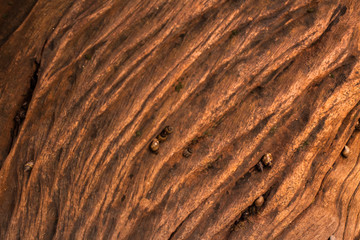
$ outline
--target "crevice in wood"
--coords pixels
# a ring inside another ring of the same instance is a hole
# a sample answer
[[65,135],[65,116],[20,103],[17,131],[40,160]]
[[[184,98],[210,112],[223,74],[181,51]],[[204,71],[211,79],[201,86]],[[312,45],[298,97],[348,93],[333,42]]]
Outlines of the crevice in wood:
[[173,238],[178,231],[184,223],[184,222],[188,220],[197,209],[196,208],[191,212],[190,212],[186,218],[179,224],[178,225],[174,231],[173,231],[168,239],[169,240],[173,239]]
[[253,216],[260,213],[266,206],[267,202],[268,201],[270,196],[274,189],[275,185],[271,185],[268,190],[261,195],[264,199],[264,202],[262,206],[258,207],[255,206],[255,201],[257,198],[256,196],[255,200],[252,203],[252,204],[245,208],[240,215],[235,221],[229,228],[228,231],[227,238],[229,238],[232,232],[236,231],[240,224],[241,225],[245,224],[246,221],[248,221],[249,217]]
[[27,111],[34,91],[38,80],[38,73],[40,65],[40,62],[35,61],[34,59],[33,65],[34,63],[34,72],[30,80],[30,87],[25,95],[24,101],[23,102],[15,117],[14,118],[14,127],[11,133],[11,143],[8,152],[9,154],[15,142],[21,128],[23,121],[25,120]]
[[347,9],[347,7],[340,4],[339,4],[337,8],[334,11],[330,19],[330,22],[328,26],[325,31],[326,32],[330,31],[332,27],[338,23],[341,16],[342,16],[346,13]]
[[[1,127],[9,130],[15,120],[16,127],[2,139],[4,166],[0,179],[1,225],[0,238],[14,239],[26,237],[64,239],[78,238],[161,239],[271,239],[304,233],[303,239],[324,239],[339,225],[336,235],[352,239],[359,234],[353,227],[359,207],[355,202],[359,197],[354,190],[360,179],[357,175],[360,159],[354,159],[355,151],[346,159],[340,157],[340,151],[346,142],[351,148],[360,135],[353,130],[358,116],[359,87],[358,58],[358,34],[359,2],[354,0],[344,1],[284,1],[280,2],[231,0],[205,1],[146,1],[140,0],[116,2],[76,1],[67,3],[39,1],[21,25],[5,43],[9,50],[0,47],[3,64],[5,84],[1,83],[0,96],[6,118],[0,118]],[[162,143],[158,156],[149,152],[148,145],[153,137],[164,138],[160,130],[168,124],[175,127],[175,133]],[[323,193],[330,196],[328,220],[318,224],[319,233],[310,228],[318,223],[313,218],[322,214]],[[274,165],[262,172],[253,170],[266,152],[274,155]],[[33,159],[37,161],[30,176],[22,171],[24,163]],[[254,202],[263,195],[266,202],[254,209]],[[246,221],[240,217],[245,210],[252,214]],[[32,69],[27,61],[34,55],[36,60]],[[6,104],[9,97],[16,100]]]

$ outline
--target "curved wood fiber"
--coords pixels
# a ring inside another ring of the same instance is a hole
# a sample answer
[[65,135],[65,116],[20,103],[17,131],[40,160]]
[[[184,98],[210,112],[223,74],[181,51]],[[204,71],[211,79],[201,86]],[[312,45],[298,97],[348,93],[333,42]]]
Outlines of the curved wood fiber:
[[[203,240],[230,239],[327,239],[332,235],[339,239],[360,239],[360,116],[360,0],[331,0],[321,1],[299,0],[269,1],[241,0],[185,1],[147,0],[119,1],[85,0],[26,0],[22,1],[2,0],[0,11],[0,239],[199,239]],[[173,128],[172,134],[161,133],[158,152],[152,152],[149,147],[152,140],[158,136],[167,125]],[[272,154],[271,167],[260,160],[266,153]],[[351,152],[340,155],[346,144]]]

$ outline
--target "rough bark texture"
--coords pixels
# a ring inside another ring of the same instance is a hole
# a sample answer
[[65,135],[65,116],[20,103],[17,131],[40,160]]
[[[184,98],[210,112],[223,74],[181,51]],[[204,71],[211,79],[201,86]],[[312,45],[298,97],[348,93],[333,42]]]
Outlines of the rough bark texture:
[[[360,239],[360,131],[354,130],[360,116],[360,69],[359,64],[360,40],[360,2],[356,0],[307,1],[303,0],[212,0],[183,1],[151,0],[112,1],[94,0],[34,0],[1,1],[0,16],[0,239],[294,239],[326,239],[333,234],[338,239]],[[161,146],[158,155],[149,151],[149,144],[167,124],[175,130]],[[265,153],[271,153],[274,158],[272,167],[258,172],[256,165]],[[262,194],[266,203],[254,210],[253,203]],[[33,171],[24,172],[24,164],[34,160]],[[345,145],[350,147],[348,159],[340,155]],[[186,159],[182,153],[190,145],[193,154]]]

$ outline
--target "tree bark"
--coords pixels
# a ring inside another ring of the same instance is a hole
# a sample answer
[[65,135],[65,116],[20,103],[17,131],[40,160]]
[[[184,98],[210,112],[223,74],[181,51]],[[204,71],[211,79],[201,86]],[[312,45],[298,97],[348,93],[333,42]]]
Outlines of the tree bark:
[[[305,1],[301,0],[276,1],[262,0],[167,1],[163,0],[104,1],[96,0],[42,0],[2,1],[0,28],[0,239],[275,239],[328,239],[332,234],[338,239],[360,239],[360,132],[359,128],[360,108],[360,2],[356,0]],[[173,131],[159,146],[158,154],[150,150],[149,145],[166,126],[171,126]],[[271,168],[261,161],[268,152],[273,156]],[[340,155],[345,145],[349,147],[351,153]]]

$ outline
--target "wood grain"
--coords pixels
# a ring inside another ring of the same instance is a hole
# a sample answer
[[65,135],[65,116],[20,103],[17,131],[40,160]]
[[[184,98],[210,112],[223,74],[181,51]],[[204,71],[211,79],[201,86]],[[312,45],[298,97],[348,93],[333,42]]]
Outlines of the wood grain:
[[[0,239],[328,239],[332,234],[338,239],[360,239],[360,132],[355,129],[360,117],[360,2],[353,0],[302,1],[298,0],[270,1],[213,0],[185,1],[102,1],[26,0],[22,6],[2,0],[0,14],[8,14],[0,21],[0,167]],[[168,125],[175,129],[160,146],[159,153],[154,155],[149,149],[150,142]],[[274,159],[272,167],[260,172],[255,167],[265,153],[271,153]],[[263,195],[266,202],[246,219],[244,213],[253,208],[254,200]],[[24,172],[24,164],[34,160],[34,168],[29,172]],[[345,145],[350,147],[350,155],[346,158],[340,154]],[[183,151],[190,146],[193,152],[189,158],[183,157]]]

